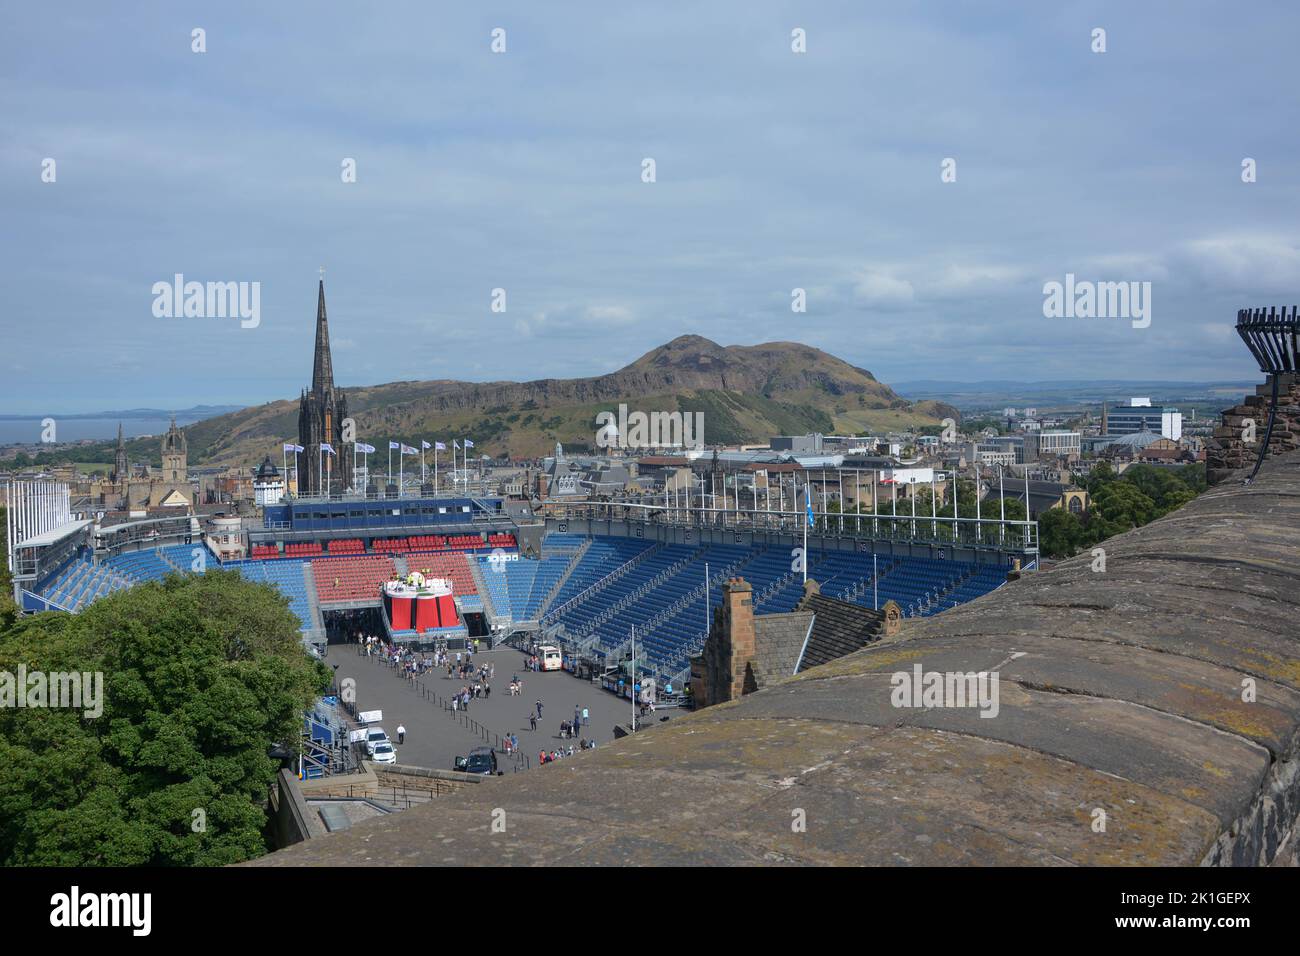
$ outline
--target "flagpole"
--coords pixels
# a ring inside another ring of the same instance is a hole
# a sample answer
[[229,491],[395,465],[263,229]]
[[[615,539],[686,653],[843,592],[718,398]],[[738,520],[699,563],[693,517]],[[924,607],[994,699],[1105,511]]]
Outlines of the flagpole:
[[1000,511],[999,540],[1000,544],[1004,542],[1005,536],[1005,501],[1003,483],[1003,466],[999,462],[999,489]]
[[958,503],[959,489],[957,472],[955,470],[951,475],[951,479],[954,501],[953,505],[954,511],[953,537],[954,547],[955,549],[958,538]]
[[323,495],[323,487],[322,487],[324,472],[323,443],[318,443],[318,496]]
[[861,492],[862,488],[861,479],[861,469],[854,467],[854,488],[855,504],[854,511],[855,515],[854,528],[854,533],[858,535],[862,534],[863,528],[861,520]]
[[807,581],[807,568],[809,560],[807,535],[811,517],[811,497],[810,486],[806,481],[805,488],[805,494],[808,513],[804,518],[803,522],[803,573],[802,578],[805,585]]
[[1022,528],[1022,544],[1027,544],[1027,523],[1030,519],[1030,497],[1028,473],[1028,468],[1026,464],[1025,479],[1025,498],[1026,524]]
[[425,460],[425,444],[424,440],[421,440],[421,482],[422,486],[427,483],[427,476]]
[[936,475],[932,469],[931,490],[932,512],[932,536],[937,538],[937,521],[933,519],[937,518],[936,489]]
[[392,486],[391,475],[391,459],[392,443],[389,439],[388,446],[388,458],[387,473],[386,486]]
[[435,480],[434,484],[435,494],[437,493],[439,484],[438,471],[438,453],[437,442],[435,441],[434,449],[435,455]]
[[404,444],[399,441],[399,473],[398,496],[400,499],[404,494],[404,460],[406,452]]
[[911,500],[911,506],[912,520],[910,530],[911,538],[916,539],[916,529],[915,488],[915,477],[909,483],[909,496]]

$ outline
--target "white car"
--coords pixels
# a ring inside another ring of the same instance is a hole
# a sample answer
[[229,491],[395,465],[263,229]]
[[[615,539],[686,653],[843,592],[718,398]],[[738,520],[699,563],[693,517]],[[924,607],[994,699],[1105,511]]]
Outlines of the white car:
[[373,761],[380,764],[395,764],[397,761],[397,756],[394,748],[389,741],[385,740],[375,744],[370,751],[370,756]]
[[382,727],[372,727],[366,729],[365,744],[365,750],[368,756],[374,756],[374,749],[378,744],[385,743],[390,743],[388,736]]

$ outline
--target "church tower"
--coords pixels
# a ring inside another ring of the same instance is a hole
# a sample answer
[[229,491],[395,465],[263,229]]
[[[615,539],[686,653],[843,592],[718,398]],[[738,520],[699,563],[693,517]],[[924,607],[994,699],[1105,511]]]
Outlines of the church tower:
[[[298,495],[338,494],[351,485],[351,471],[350,460],[343,450],[343,421],[347,416],[346,397],[334,385],[325,299],[322,276],[318,290],[318,307],[311,390],[303,390],[300,400],[298,443],[305,449],[299,456],[300,474]],[[324,473],[321,468],[321,443],[331,445],[336,455],[324,454]]]
[[164,437],[161,450],[162,466],[162,481],[170,483],[188,483],[187,460],[187,443],[184,433],[177,427],[174,416],[172,416],[169,430]]
[[120,483],[124,485],[129,476],[129,468],[122,424],[120,422],[113,471],[111,477],[111,483],[115,485]]

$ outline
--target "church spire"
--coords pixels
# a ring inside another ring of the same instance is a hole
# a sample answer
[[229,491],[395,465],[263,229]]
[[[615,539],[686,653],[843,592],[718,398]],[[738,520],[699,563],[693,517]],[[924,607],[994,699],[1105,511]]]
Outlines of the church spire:
[[317,394],[334,389],[328,327],[322,269],[322,276],[319,283],[315,347],[312,383],[312,391]]
[[120,421],[113,470],[110,477],[114,483],[127,481],[129,467],[125,445],[123,427]]

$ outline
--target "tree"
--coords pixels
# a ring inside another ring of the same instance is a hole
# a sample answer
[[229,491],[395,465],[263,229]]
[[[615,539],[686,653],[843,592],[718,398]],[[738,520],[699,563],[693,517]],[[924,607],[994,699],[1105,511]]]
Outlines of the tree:
[[[13,583],[8,567],[7,541],[0,541],[0,631],[10,625],[16,617],[18,608],[13,599]],[[0,507],[0,524],[6,523],[7,518],[6,509]]]
[[1086,531],[1078,516],[1062,508],[1053,508],[1039,515],[1039,547],[1041,552],[1049,557],[1061,558],[1073,556],[1086,540]]
[[1087,481],[1086,486],[1090,496],[1095,496],[1102,487],[1118,479],[1118,478],[1109,462],[1103,461],[1096,464],[1090,471]]
[[329,686],[329,671],[306,653],[287,599],[269,585],[249,583],[234,571],[214,571],[198,576],[174,576],[105,597],[80,614],[42,613],[0,631],[0,671],[101,672],[103,681],[102,714],[87,716],[85,708],[0,708],[0,863],[7,865],[223,865],[266,853],[264,802],[278,765],[268,752],[274,744],[297,741],[304,711]]
[[1156,516],[1157,509],[1154,501],[1138,489],[1133,483],[1121,479],[1102,485],[1092,498],[1089,519],[1090,536],[1096,541],[1146,524]]

